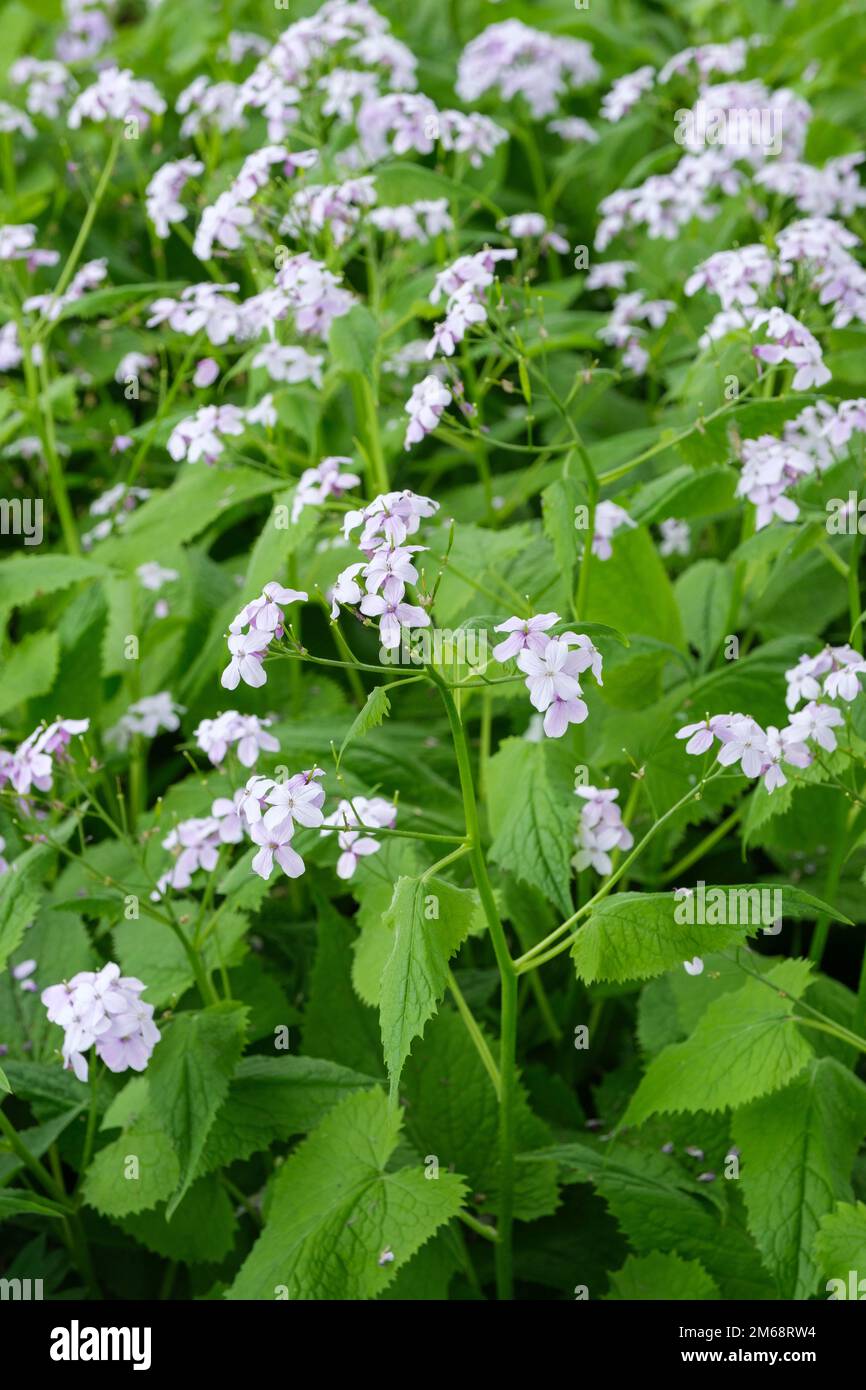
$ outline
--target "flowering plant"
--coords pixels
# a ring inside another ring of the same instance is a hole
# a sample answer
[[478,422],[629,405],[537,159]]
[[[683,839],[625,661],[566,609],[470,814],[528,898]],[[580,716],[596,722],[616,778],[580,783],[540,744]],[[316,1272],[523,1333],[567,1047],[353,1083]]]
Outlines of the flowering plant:
[[328,0],[296,16],[232,0],[220,8],[64,0],[62,23],[18,4],[0,114],[3,186],[0,234],[0,523],[12,552],[0,559],[0,1202],[9,1271],[28,1268],[51,1241],[52,1292],[124,1299],[819,1298],[865,1245],[866,797],[861,513],[866,441],[864,211],[854,89],[840,77],[836,51],[866,57],[866,16],[851,6],[836,21],[804,4],[729,7],[547,4],[536,28],[521,4],[420,7]]

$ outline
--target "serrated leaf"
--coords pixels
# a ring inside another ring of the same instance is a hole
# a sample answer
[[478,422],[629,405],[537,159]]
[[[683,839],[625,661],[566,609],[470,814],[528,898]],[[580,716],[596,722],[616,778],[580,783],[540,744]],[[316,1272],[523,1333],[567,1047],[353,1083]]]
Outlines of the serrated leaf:
[[244,1158],[271,1145],[312,1130],[337,1103],[360,1090],[369,1089],[377,1083],[377,1078],[366,1077],[330,1061],[302,1056],[277,1058],[253,1056],[241,1061],[231,1081],[227,1100],[218,1113],[205,1144],[199,1171],[205,1173]]
[[[648,894],[622,893],[603,898],[577,933],[571,953],[578,976],[587,983],[651,978],[693,957],[721,951],[784,919],[813,919],[825,911],[835,920],[848,921],[842,914],[803,890],[787,885],[742,885],[702,886],[703,898],[675,899],[673,893]],[[698,914],[730,917],[729,924],[681,920]]]
[[449,960],[468,935],[478,908],[476,893],[457,888],[440,878],[416,879],[402,877],[397,881],[386,919],[394,931],[393,948],[382,973],[379,1011],[384,1054],[390,1081],[391,1096],[395,1096],[403,1066],[414,1039],[422,1035],[426,1024],[435,1011],[445,992]]
[[20,945],[26,928],[34,918],[43,894],[39,881],[45,863],[52,853],[45,845],[34,845],[18,858],[8,872],[0,877],[0,971],[5,966],[9,957]]
[[814,1296],[819,1272],[811,1253],[820,1219],[831,1211],[835,1201],[851,1199],[850,1171],[866,1128],[866,1086],[849,1070],[830,1058],[813,1061],[809,1069],[782,1090],[756,1100],[733,1116],[733,1136],[740,1153],[740,1180],[748,1214],[748,1225],[783,1299],[806,1299]]
[[810,961],[786,960],[767,973],[766,983],[750,978],[737,992],[725,995],[709,1006],[689,1040],[666,1047],[650,1064],[624,1116],[625,1124],[640,1124],[652,1114],[685,1111],[713,1111],[739,1106],[786,1085],[809,1063],[813,1051],[792,1019],[792,1003],[809,987]]
[[177,1187],[180,1174],[178,1160],[171,1141],[153,1116],[145,1115],[119,1138],[100,1150],[93,1159],[84,1178],[84,1198],[88,1204],[107,1216],[118,1218],[149,1209],[168,1199]]
[[[499,1106],[490,1078],[458,1014],[444,1007],[428,1026],[423,1044],[407,1062],[401,1088],[406,1097],[406,1131],[420,1154],[435,1153],[441,1169],[454,1169],[464,1175],[473,1194],[484,1194],[483,1212],[498,1211],[498,1142]],[[553,1213],[559,1205],[556,1162],[540,1160],[533,1164],[519,1164],[514,1189],[514,1216],[521,1221],[533,1221]],[[518,1155],[547,1143],[551,1136],[547,1125],[532,1112],[523,1085],[518,1083],[515,1105],[515,1149]],[[485,1036],[492,1055],[496,1057],[496,1042]]]
[[580,1181],[590,1182],[604,1199],[617,1224],[637,1252],[674,1251],[687,1258],[700,1258],[727,1298],[771,1298],[775,1288],[760,1263],[757,1252],[747,1232],[728,1219],[722,1222],[711,1204],[715,1196],[712,1187],[698,1184],[690,1173],[684,1172],[670,1155],[627,1146],[624,1142],[609,1143],[602,1150],[581,1142],[564,1144],[521,1156],[521,1162],[546,1160],[549,1156]]
[[346,749],[353,740],[381,725],[390,712],[391,705],[387,693],[383,687],[375,687],[368,695],[364,705],[353,721],[341,745],[337,758],[337,769],[339,767]]
[[709,1301],[720,1299],[719,1289],[698,1260],[684,1260],[675,1253],[654,1252],[643,1256],[630,1256],[621,1270],[611,1274],[611,1286],[607,1298],[613,1300],[645,1300],[661,1301],[692,1300]]
[[832,1211],[822,1217],[814,1246],[816,1262],[823,1275],[829,1280],[841,1280],[846,1289],[843,1295],[840,1290],[833,1290],[837,1297],[850,1297],[850,1272],[855,1270],[858,1289],[854,1297],[861,1298],[863,1286],[859,1281],[865,1277],[862,1272],[866,1263],[866,1204],[859,1201],[852,1203],[839,1202]]
[[183,1198],[169,1222],[164,1207],[127,1216],[121,1223],[123,1228],[134,1240],[165,1259],[186,1263],[217,1263],[223,1260],[234,1244],[236,1224],[232,1203],[220,1182],[214,1177],[197,1180]]
[[166,1209],[169,1219],[192,1182],[209,1132],[219,1109],[227,1095],[230,1081],[243,1048],[246,1011],[244,1006],[235,1002],[223,1002],[198,1012],[187,1012],[177,1015],[156,1048],[148,1069],[150,1101],[155,1116],[175,1147],[181,1179]]
[[[379,1089],[350,1097],[335,1108],[280,1168],[273,1182],[266,1225],[228,1293],[231,1299],[356,1300],[375,1298],[433,1234],[459,1211],[464,1197],[464,1182],[454,1174],[441,1172],[437,1181],[427,1181],[422,1162],[390,1172],[386,1167],[399,1141],[401,1117]],[[385,1252],[393,1253],[393,1260],[382,1261]]]
[[573,795],[553,782],[548,766],[545,744],[509,738],[500,747],[488,765],[488,803],[493,841],[489,851],[489,858],[525,882],[537,888],[566,915],[572,911],[570,892],[572,841],[577,818],[577,807]]
[[644,979],[660,974],[694,956],[721,949],[744,940],[749,928],[736,925],[726,926],[677,922],[675,915],[680,904],[671,893],[648,894],[620,893],[601,900],[577,934],[571,952],[577,974],[585,983]]

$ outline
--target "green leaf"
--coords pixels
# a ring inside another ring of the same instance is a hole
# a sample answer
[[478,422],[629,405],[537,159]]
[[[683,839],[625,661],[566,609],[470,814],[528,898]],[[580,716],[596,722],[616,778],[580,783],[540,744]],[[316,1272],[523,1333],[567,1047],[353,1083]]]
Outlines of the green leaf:
[[14,1190],[2,1190],[0,1194],[0,1222],[18,1215],[34,1216],[38,1215],[63,1218],[67,1213],[63,1207],[46,1198],[22,1191]]
[[1,1067],[0,1069],[0,1090],[1,1090],[8,1094],[12,1094],[12,1088],[5,1073]]
[[716,654],[727,631],[733,588],[733,575],[727,567],[715,560],[699,560],[688,568],[678,579],[675,586],[675,592],[683,623],[686,640],[707,661]]
[[329,353],[332,363],[346,373],[355,374],[371,379],[378,345],[379,329],[376,319],[364,305],[356,304],[349,312],[333,321],[328,338]]
[[620,530],[613,543],[613,554],[608,561],[600,561],[593,557],[590,567],[586,617],[609,624],[630,635],[637,634],[654,637],[678,648],[683,646],[682,627],[673,589],[657,550],[647,530],[640,526],[633,530]]
[[578,533],[574,523],[574,509],[580,493],[574,479],[565,478],[556,480],[545,488],[541,495],[544,530],[552,544],[558,568],[566,580],[570,582],[578,550]]
[[376,1084],[376,1079],[364,1076],[330,1061],[302,1056],[290,1056],[278,1058],[251,1056],[241,1061],[232,1079],[226,1101],[220,1110],[207,1137],[199,1169],[204,1173],[247,1157],[251,1154],[314,1128],[334,1106],[347,1097]]
[[564,779],[555,780],[552,772],[554,755],[544,743],[517,739],[506,739],[488,764],[488,811],[493,842],[489,851],[490,859],[530,885],[537,888],[567,916],[572,910],[570,892],[572,843],[578,810],[570,785],[566,786]]
[[46,845],[33,845],[17,858],[10,870],[0,877],[0,971],[5,966],[9,957],[20,945],[26,928],[32,922],[43,895],[40,879],[44,878],[44,867],[52,852]]
[[866,1128],[866,1086],[848,1069],[830,1058],[813,1061],[809,1068],[784,1089],[756,1100],[733,1116],[733,1137],[740,1151],[741,1183],[751,1230],[766,1265],[778,1282],[780,1299],[806,1299],[815,1295],[819,1272],[811,1253],[820,1219],[831,1212],[836,1201],[851,1199],[850,1172]]
[[0,714],[50,690],[53,684],[58,667],[60,646],[57,632],[48,630],[30,634],[12,648],[3,662],[0,672]]
[[571,952],[578,976],[587,984],[600,980],[620,981],[650,978],[696,956],[721,951],[784,919],[813,919],[825,910],[836,920],[848,920],[810,894],[788,885],[729,885],[704,887],[702,915],[728,917],[730,922],[691,922],[681,919],[698,915],[695,897],[676,900],[672,892],[655,894],[621,893],[604,898],[592,911],[585,925],[577,932]]
[[382,687],[376,687],[368,693],[365,704],[353,721],[341,745],[337,758],[337,769],[339,767],[347,746],[355,739],[381,725],[390,712],[391,705],[386,690]]
[[149,304],[157,297],[178,295],[185,286],[185,281],[152,281],[144,283],[121,285],[95,290],[69,304],[62,307],[57,321],[62,321],[72,318],[88,319],[100,316],[110,316],[140,300],[144,304]]
[[380,1022],[385,1060],[390,1080],[391,1096],[395,1096],[403,1066],[414,1039],[422,1035],[427,1022],[434,1013],[446,990],[448,961],[468,935],[479,906],[476,893],[457,888],[440,878],[416,879],[401,877],[395,885],[394,894],[385,919],[394,931],[393,947],[382,974],[380,1000]]
[[301,543],[314,530],[316,522],[316,507],[305,508],[296,522],[291,522],[291,508],[296,490],[294,486],[288,490],[275,494],[271,512],[261,530],[251,553],[244,584],[244,593],[256,593],[261,591],[266,583],[279,578],[283,573],[288,557],[296,551]]
[[50,555],[28,558],[14,558],[0,562],[0,613],[48,595],[77,582],[104,578],[108,573],[104,566],[88,559]]
[[[400,1138],[401,1116],[379,1089],[349,1097],[334,1109],[278,1170],[272,1185],[266,1226],[228,1293],[231,1299],[362,1300],[376,1297],[432,1235],[461,1209],[465,1188],[459,1176],[443,1172],[435,1182],[427,1180],[422,1162],[392,1171],[387,1168]],[[382,1260],[388,1251],[394,1260]]]
[[[851,1296],[848,1291],[850,1271],[856,1271],[858,1283],[864,1277],[863,1271],[866,1260],[866,1204],[858,1201],[854,1204],[841,1202],[834,1207],[833,1211],[822,1217],[815,1241],[815,1258],[820,1271],[829,1279],[842,1280],[847,1292],[841,1296]],[[837,1289],[837,1298],[841,1295]],[[858,1290],[858,1298],[862,1296]]]
[[711,1187],[697,1183],[691,1173],[682,1170],[673,1156],[630,1146],[624,1138],[595,1149],[590,1143],[566,1143],[521,1156],[522,1163],[554,1160],[579,1181],[590,1182],[605,1201],[620,1228],[637,1252],[674,1251],[689,1259],[700,1259],[727,1298],[771,1298],[776,1292],[747,1233],[727,1217],[723,1225],[710,1202],[719,1200]]
[[209,1132],[219,1109],[227,1095],[230,1081],[243,1048],[246,1008],[235,1002],[223,1002],[201,1011],[180,1013],[173,1021],[155,1050],[148,1072],[151,1102],[155,1116],[164,1127],[175,1148],[179,1163],[180,1181],[166,1209],[169,1220],[192,1181]]
[[351,983],[352,955],[351,944],[353,933],[350,923],[327,900],[316,897],[318,942],[309,988],[309,1000],[304,1017],[302,1040],[304,1052],[315,1057],[326,1058],[358,1072],[378,1076],[383,1074],[380,1027],[376,1011],[361,1002]]
[[729,510],[734,504],[734,491],[738,478],[736,470],[723,466],[704,467],[697,472],[687,465],[669,470],[641,487],[627,510],[637,522],[647,525],[671,518],[688,519],[694,517],[706,517]]
[[739,1106],[786,1085],[809,1063],[813,1053],[792,1019],[792,1002],[808,989],[811,963],[795,959],[784,961],[766,974],[765,982],[749,978],[739,991],[727,994],[710,1005],[689,1040],[668,1046],[651,1062],[624,1116],[625,1124],[640,1124],[652,1114],[686,1111],[714,1111]]
[[[48,1150],[83,1112],[85,1108],[86,1090],[79,1084],[78,1103],[61,1114],[53,1116],[42,1123],[19,1130],[20,1136],[30,1153],[37,1158],[42,1157]],[[6,1183],[23,1167],[22,1160],[13,1152],[0,1152],[0,1184]]]
[[[423,1155],[436,1154],[440,1168],[458,1171],[465,1177],[476,1203],[485,1214],[498,1211],[498,1140],[499,1106],[491,1080],[458,1013],[444,1007],[428,1026],[423,1044],[407,1062],[400,1090],[406,1095],[406,1128],[416,1150]],[[519,1220],[532,1221],[554,1212],[558,1204],[557,1166],[553,1160],[518,1165],[514,1193],[514,1215]],[[523,1086],[518,1083],[515,1105],[515,1151],[536,1150],[551,1139],[549,1128],[530,1108]],[[497,1054],[496,1042],[484,1035],[494,1059]]]
[[786,813],[790,808],[795,784],[788,780],[782,787],[778,787],[771,793],[766,790],[763,781],[759,781],[755,789],[747,799],[747,808],[742,827],[742,838],[744,847],[763,842],[758,832],[775,817]]
[[119,1218],[147,1210],[168,1199],[177,1187],[180,1174],[179,1164],[171,1141],[153,1115],[144,1115],[119,1138],[100,1150],[91,1163],[84,1178],[84,1195],[86,1203],[109,1217]]
[[650,978],[693,958],[744,940],[748,929],[738,925],[727,926],[678,922],[675,915],[682,905],[672,893],[618,893],[601,900],[577,934],[571,952],[578,977],[588,984],[601,980],[618,981]]
[[610,1300],[646,1300],[659,1301],[692,1300],[710,1301],[720,1299],[719,1289],[698,1260],[683,1260],[676,1254],[655,1252],[644,1256],[629,1256],[623,1268],[611,1275],[611,1289],[607,1296]]
[[127,518],[120,535],[114,535],[99,543],[99,555],[130,573],[142,562],[176,549],[212,524],[227,517],[235,507],[276,491],[279,485],[274,478],[251,468],[235,464],[230,470],[185,464],[171,487],[152,496]]
[[234,1243],[236,1224],[232,1202],[216,1176],[195,1181],[178,1206],[169,1222],[165,1208],[134,1214],[123,1219],[122,1228],[143,1246],[166,1259],[191,1264],[221,1262],[230,1251]]
[[[194,974],[187,955],[178,939],[162,925],[148,920],[147,905],[143,902],[141,906],[142,919],[148,923],[143,931],[141,920],[121,921],[112,934],[115,948],[115,958],[121,965],[124,973],[147,981],[147,1000],[157,1006],[176,1002],[194,984]],[[216,970],[220,964],[233,965],[244,947],[241,943],[249,928],[249,920],[245,914],[226,908],[199,953],[206,970]]]

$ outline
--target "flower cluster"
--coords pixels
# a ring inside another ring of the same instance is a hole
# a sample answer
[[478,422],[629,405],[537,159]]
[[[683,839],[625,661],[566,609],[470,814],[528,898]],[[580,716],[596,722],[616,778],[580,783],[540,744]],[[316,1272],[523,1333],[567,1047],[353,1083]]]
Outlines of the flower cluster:
[[592,554],[604,562],[612,557],[612,541],[616,532],[622,528],[633,529],[637,524],[624,508],[609,500],[598,502],[595,512],[593,524]]
[[90,549],[94,543],[104,539],[123,524],[130,512],[151,495],[150,490],[118,483],[95,499],[89,508],[90,515],[102,518],[92,529],[81,536],[82,546],[86,549]]
[[327,456],[316,466],[305,470],[301,475],[293,499],[291,518],[293,523],[297,521],[305,507],[312,505],[320,505],[330,497],[339,498],[360,484],[360,476],[354,473],[341,471],[342,465],[351,465],[353,461],[349,456]]
[[244,235],[255,234],[256,213],[251,205],[255,196],[268,185],[273,166],[280,166],[285,177],[292,177],[300,170],[312,167],[318,160],[317,151],[307,150],[292,154],[283,145],[262,147],[247,157],[229,189],[219,195],[214,204],[204,208],[193,242],[193,253],[202,261],[210,260],[215,244],[229,251],[239,250]]
[[243,767],[252,768],[261,752],[279,752],[279,741],[267,731],[273,722],[269,719],[260,719],[255,715],[242,714],[234,710],[228,710],[211,719],[207,718],[200,722],[194,733],[197,745],[215,766],[220,766],[224,761],[231,746],[236,745],[237,756]]
[[261,595],[244,606],[230,624],[228,642],[230,661],[221,676],[221,686],[233,691],[241,681],[255,688],[263,686],[266,682],[263,660],[268,647],[273,640],[282,636],[286,627],[286,620],[281,605],[308,600],[305,592],[286,588],[274,581],[265,585]]
[[448,210],[447,198],[429,200],[420,200],[407,204],[376,208],[369,213],[367,220],[381,232],[394,234],[400,241],[425,243],[439,234],[452,231],[455,225]]
[[628,850],[634,845],[633,836],[623,822],[620,807],[616,804],[619,794],[617,788],[599,789],[589,785],[575,787],[576,794],[584,800],[579,824],[575,839],[576,853],[571,862],[579,872],[591,867],[602,876],[610,874],[613,867],[609,852],[615,849]]
[[153,223],[157,236],[163,239],[168,238],[172,226],[186,220],[187,211],[179,200],[188,181],[204,173],[204,164],[192,157],[186,157],[176,161],[166,163],[152,176],[145,190],[147,216]]
[[866,432],[866,399],[849,399],[834,408],[824,400],[808,406],[784,426],[781,440],[767,434],[742,441],[740,448],[742,467],[735,494],[746,498],[756,506],[756,529],[762,529],[776,517],[785,522],[794,522],[799,515],[799,506],[786,491],[807,477],[823,472],[840,457],[854,433]]
[[487,321],[487,311],[484,301],[485,292],[494,281],[496,264],[500,261],[509,261],[516,258],[518,252],[513,248],[487,249],[473,255],[463,256],[437,275],[429,301],[437,305],[444,295],[446,299],[446,317],[436,325],[427,350],[428,359],[440,354],[451,357],[471,326]]
[[771,725],[765,729],[749,715],[738,713],[714,716],[682,727],[676,734],[677,739],[686,740],[685,752],[697,756],[709,752],[717,739],[720,745],[716,760],[723,767],[738,767],[747,778],[763,778],[765,789],[770,793],[788,782],[781,765],[807,768],[815,756],[807,745],[810,740],[827,752],[833,752],[837,745],[834,729],[844,723],[843,714],[834,706],[810,701],[804,708],[792,714],[788,725],[781,730]]
[[7,783],[19,796],[25,796],[34,788],[41,791],[47,791],[52,787],[54,771],[53,758],[63,759],[72,738],[84,734],[89,728],[89,719],[59,719],[46,726],[40,725],[12,752],[0,748],[0,789]]
[[[645,300],[642,290],[617,296],[608,323],[598,330],[598,337],[612,346],[625,349],[622,360],[624,365],[640,376],[644,373],[649,362],[649,355],[639,341],[645,331],[638,323],[644,320],[653,330],[662,327],[676,306],[671,300]],[[592,287],[599,287],[600,282],[596,280]],[[611,266],[625,264],[612,262]]]
[[[410,418],[406,431],[403,447],[407,450],[435,430],[444,411],[453,399],[451,389],[435,375],[428,375],[419,383],[414,386],[409,399],[404,408]],[[428,350],[425,344],[425,356]]]
[[580,724],[589,716],[578,677],[588,669],[602,685],[602,656],[587,635],[566,632],[557,637],[546,635],[561,619],[558,613],[549,612],[525,619],[515,616],[496,626],[494,631],[509,633],[508,637],[493,649],[493,657],[501,663],[515,657],[517,666],[526,676],[525,684],[534,708],[544,714],[543,729],[547,737],[561,737],[570,724]]
[[366,798],[359,796],[350,800],[341,800],[336,811],[325,819],[320,834],[325,835],[338,831],[338,844],[340,851],[336,871],[339,878],[347,880],[352,877],[361,859],[378,852],[382,845],[373,835],[362,833],[370,830],[394,828],[397,810],[394,804],[381,797]]
[[68,113],[67,123],[70,129],[78,129],[85,120],[101,123],[109,120],[126,121],[135,120],[142,129],[149,127],[151,115],[162,115],[166,109],[166,104],[155,86],[148,81],[136,79],[130,71],[111,66],[100,71],[96,81],[76,98]]
[[497,88],[505,101],[522,96],[536,120],[553,114],[568,90],[591,84],[599,78],[600,71],[588,43],[559,34],[554,36],[532,28],[516,18],[489,26],[466,46],[459,60],[456,90],[462,101],[473,102],[492,88]]
[[788,710],[795,710],[801,700],[818,701],[822,695],[829,699],[840,698],[850,703],[858,696],[862,688],[859,677],[866,672],[866,663],[860,653],[847,644],[839,647],[825,646],[814,658],[803,654],[796,666],[785,672],[787,685],[786,702]]
[[421,519],[434,515],[440,506],[436,501],[407,490],[379,495],[363,509],[347,512],[342,530],[346,539],[360,526],[359,547],[366,560],[353,563],[339,574],[330,594],[332,619],[337,619],[341,605],[356,606],[364,617],[378,618],[380,641],[385,649],[399,647],[402,628],[410,629],[430,626],[430,616],[424,608],[405,602],[406,584],[417,582],[419,576],[412,557],[428,547],[403,543],[418,531]]
[[119,751],[127,749],[133,737],[139,736],[153,740],[161,731],[174,732],[180,727],[180,716],[184,711],[184,707],[176,703],[169,692],[163,691],[151,696],[145,697],[131,705],[115,726],[105,731],[105,742]]
[[224,451],[223,437],[236,437],[242,435],[250,425],[262,425],[271,429],[276,422],[276,415],[270,395],[264,395],[255,407],[247,410],[231,404],[219,406],[209,405],[201,407],[192,415],[180,421],[171,432],[166,447],[173,460],[193,463],[201,459],[212,466]]
[[87,1052],[94,1046],[97,1055],[112,1072],[119,1073],[131,1069],[140,1072],[144,1070],[161,1035],[153,1020],[154,1007],[140,998],[146,986],[135,977],[123,977],[117,964],[109,962],[99,972],[81,971],[67,981],[46,988],[41,995],[48,1019],[62,1027],[65,1033],[62,1052],[65,1069],[71,1069],[79,1081],[86,1082],[88,1078]]

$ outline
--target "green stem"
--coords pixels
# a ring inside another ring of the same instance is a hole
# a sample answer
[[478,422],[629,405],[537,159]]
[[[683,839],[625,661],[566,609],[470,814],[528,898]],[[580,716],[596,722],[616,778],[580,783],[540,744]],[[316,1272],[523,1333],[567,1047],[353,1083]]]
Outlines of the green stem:
[[81,548],[76,523],[70,502],[64,473],[57,449],[53,413],[49,398],[49,383],[44,351],[38,367],[40,389],[37,388],[30,348],[24,348],[23,358],[28,393],[32,406],[40,412],[40,431],[47,463],[52,496],[60,523],[66,549],[70,555],[80,556]]
[[498,1243],[499,1239],[499,1234],[495,1227],[481,1221],[465,1211],[460,1211],[457,1216],[467,1227],[485,1239],[493,1243]]
[[689,802],[700,798],[705,783],[721,773],[724,769],[720,769],[703,778],[659,818],[626,858],[614,871],[598,891],[558,927],[534,947],[516,960],[514,964],[518,973],[535,968],[570,948],[572,941],[572,936],[557,946],[552,945],[556,941],[590,911],[601,900],[608,895],[662,826],[679,810]]
[[680,858],[673,867],[666,871],[661,881],[665,883],[674,881],[684,871],[700,859],[722,839],[737,823],[741,818],[745,809],[745,803],[741,803],[726,819],[721,822],[701,840],[699,844]]
[[32,1174],[50,1197],[69,1211],[69,1203],[66,1195],[40,1161],[31,1152],[2,1108],[0,1108],[0,1130],[6,1138],[12,1151]]
[[428,668],[429,677],[439,688],[449,722],[457,760],[466,826],[466,840],[470,844],[473,874],[484,911],[500,976],[500,1048],[499,1065],[500,1087],[499,1123],[499,1202],[498,1221],[499,1239],[495,1258],[497,1295],[501,1301],[513,1298],[512,1238],[515,1170],[515,1107],[517,1084],[516,1061],[517,977],[495,901],[481,842],[480,828],[470,755],[466,736],[453,696],[434,668]]
[[[108,155],[92,198],[89,203],[72,249],[53,292],[56,297],[64,293],[76,269],[96,215],[112,175],[117,158],[123,133],[122,128],[119,124],[112,140]],[[42,340],[48,337],[56,321],[48,321],[42,333],[37,335],[37,340]]]
[[92,1049],[90,1063],[90,1100],[83,1152],[79,1177],[79,1188],[91,1160],[95,1141],[98,1112],[98,1087],[103,1067],[101,1063],[97,1066],[95,1049]]
[[472,1041],[490,1078],[498,1101],[501,1096],[501,1081],[497,1067],[486,1041],[457,984],[453,973],[448,969],[448,986]]

